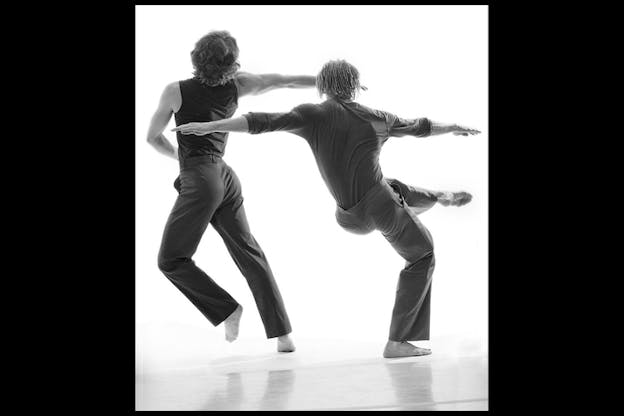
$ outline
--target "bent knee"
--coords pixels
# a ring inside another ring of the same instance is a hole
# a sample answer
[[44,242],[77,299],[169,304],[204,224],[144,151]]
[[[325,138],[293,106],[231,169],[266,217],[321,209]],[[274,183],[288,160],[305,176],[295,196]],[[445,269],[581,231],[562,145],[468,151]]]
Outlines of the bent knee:
[[435,260],[434,250],[432,245],[427,245],[420,247],[414,251],[408,262],[412,264],[431,260],[433,263]]
[[174,271],[182,262],[182,260],[174,257],[166,256],[159,254],[157,261],[158,268],[165,273]]
[[433,251],[431,251],[418,258],[408,262],[402,272],[402,275],[411,276],[430,276],[433,271],[435,267],[435,257]]

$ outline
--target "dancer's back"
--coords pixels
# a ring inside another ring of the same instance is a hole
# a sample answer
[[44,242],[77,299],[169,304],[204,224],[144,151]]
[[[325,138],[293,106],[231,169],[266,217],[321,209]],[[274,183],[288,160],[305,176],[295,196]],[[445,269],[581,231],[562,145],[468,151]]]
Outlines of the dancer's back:
[[379,163],[379,155],[383,144],[392,135],[410,134],[420,136],[429,135],[430,125],[428,119],[403,120],[390,113],[372,109],[352,101],[329,99],[320,104],[305,104],[295,107],[291,112],[275,114],[265,113],[251,113],[247,116],[250,133],[259,133],[269,130],[286,130],[306,139],[312,150],[321,174],[338,206],[347,209],[353,206],[376,184],[384,178]]
[[[179,81],[179,85],[182,101],[181,107],[175,114],[176,125],[194,122],[214,121],[232,117],[238,107],[238,90],[234,78],[224,85],[216,86],[209,86],[202,84],[196,77]],[[223,156],[227,142],[228,132],[216,132],[201,138],[181,134],[177,132],[177,139],[179,146],[179,159],[183,160],[191,157],[207,155],[214,155]]]

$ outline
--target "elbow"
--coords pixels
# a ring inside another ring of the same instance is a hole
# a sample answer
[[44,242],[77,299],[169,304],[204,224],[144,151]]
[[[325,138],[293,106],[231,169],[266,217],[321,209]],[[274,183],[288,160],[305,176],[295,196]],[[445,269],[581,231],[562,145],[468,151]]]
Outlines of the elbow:
[[430,119],[426,117],[422,119],[424,126],[424,131],[422,135],[422,137],[426,137],[431,136],[434,132],[435,125],[433,121]]
[[303,85],[302,84],[301,80],[294,77],[283,77],[283,78],[279,80],[279,87],[284,88],[299,88]]
[[154,131],[149,131],[147,134],[147,136],[146,141],[151,144],[158,142],[162,134],[163,133],[152,132]]
[[290,88],[307,88],[316,86],[315,81],[315,77],[313,81],[307,80],[294,80],[289,82],[285,84],[285,87]]

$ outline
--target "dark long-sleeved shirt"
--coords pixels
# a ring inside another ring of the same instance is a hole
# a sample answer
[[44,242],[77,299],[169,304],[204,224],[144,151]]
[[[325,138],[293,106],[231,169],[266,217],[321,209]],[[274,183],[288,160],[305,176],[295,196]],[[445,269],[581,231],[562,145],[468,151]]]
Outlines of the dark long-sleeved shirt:
[[251,135],[273,131],[286,131],[301,136],[309,143],[324,181],[339,206],[344,209],[352,207],[377,183],[384,178],[379,163],[379,156],[382,146],[389,137],[409,135],[424,137],[431,133],[431,122],[428,118],[402,119],[391,113],[372,109],[354,102],[345,102],[333,99],[329,99],[320,104],[302,104],[285,113],[266,113],[254,112],[245,114]]

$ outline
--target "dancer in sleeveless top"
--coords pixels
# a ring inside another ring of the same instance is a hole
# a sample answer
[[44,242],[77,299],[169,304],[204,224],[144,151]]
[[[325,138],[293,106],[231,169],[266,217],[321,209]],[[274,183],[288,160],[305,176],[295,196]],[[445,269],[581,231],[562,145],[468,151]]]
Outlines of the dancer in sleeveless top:
[[195,264],[192,258],[209,223],[220,234],[232,258],[247,281],[252,292],[264,326],[267,338],[277,338],[277,349],[281,352],[291,352],[296,349],[290,336],[291,326],[281,295],[265,254],[251,232],[246,218],[240,182],[235,172],[223,159],[229,133],[216,132],[204,138],[190,137],[177,133],[177,148],[162,134],[174,113],[176,125],[192,122],[214,121],[231,117],[237,109],[239,97],[261,94],[277,88],[309,88],[315,85],[315,76],[289,76],[277,74],[256,75],[239,71],[238,55],[239,51],[235,39],[226,31],[213,31],[200,39],[191,53],[192,62],[195,70],[192,78],[169,84],[162,94],[158,108],[152,118],[146,140],[160,152],[179,161],[180,173],[174,184],[179,193],[165,227],[158,256],[158,266],[163,273],[195,306],[215,327],[224,321],[227,342],[237,339],[242,307],[233,297]]

